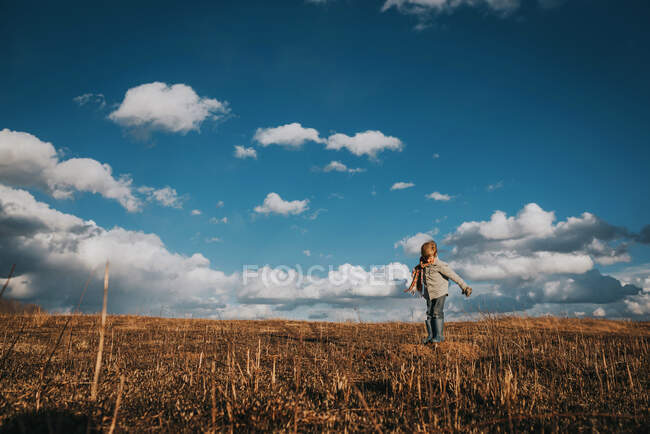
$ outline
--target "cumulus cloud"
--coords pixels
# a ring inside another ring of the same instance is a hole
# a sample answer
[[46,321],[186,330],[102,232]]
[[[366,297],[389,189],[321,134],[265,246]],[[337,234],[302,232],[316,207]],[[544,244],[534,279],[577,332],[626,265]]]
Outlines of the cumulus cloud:
[[274,144],[284,146],[288,148],[300,148],[305,142],[310,141],[320,143],[324,142],[316,129],[303,127],[300,123],[296,122],[276,127],[264,128],[258,128],[253,138],[254,141],[265,147]]
[[276,192],[271,192],[265,198],[262,205],[257,206],[253,209],[256,213],[265,214],[277,214],[287,216],[300,214],[309,209],[308,203],[309,199],[301,200],[285,201]]
[[209,260],[199,253],[188,256],[170,252],[157,235],[115,227],[108,230],[89,220],[84,220],[73,215],[60,212],[37,200],[27,191],[0,185],[0,253],[0,263],[18,263],[16,277],[11,282],[6,296],[29,302],[35,302],[47,309],[66,311],[76,305],[83,283],[92,270],[94,278],[81,309],[96,312],[101,306],[100,280],[106,260],[110,261],[109,310],[114,313],[131,313],[142,308],[156,314],[164,308],[178,314],[189,309],[199,315],[205,315],[227,304],[230,291],[241,282],[237,274],[228,275],[211,267]]
[[241,159],[250,158],[257,159],[257,151],[253,148],[252,147],[248,148],[243,146],[235,145],[234,148],[235,148],[234,155],[237,158]]
[[543,210],[538,204],[532,203],[527,205],[514,216],[508,217],[503,211],[495,211],[488,221],[475,221],[462,223],[445,241],[456,245],[459,253],[476,252],[497,252],[500,256],[504,252],[517,252],[528,255],[536,252],[559,253],[583,256],[583,265],[586,257],[595,262],[607,265],[619,262],[627,262],[631,259],[627,250],[629,243],[636,236],[624,228],[611,225],[593,214],[586,212],[579,217],[569,217],[564,221],[554,223],[556,219],[554,212]]
[[453,197],[447,194],[443,194],[436,191],[433,192],[424,196],[428,199],[431,199],[437,201],[450,201]]
[[191,211],[191,215],[196,216],[200,215],[203,213],[200,210],[196,209],[195,209]]
[[605,310],[601,307],[597,308],[592,312],[592,314],[593,316],[598,317],[604,317],[606,314]]
[[350,168],[342,162],[338,161],[332,161],[326,165],[322,170],[325,172],[329,172],[334,171],[339,172],[356,173],[360,173],[366,170],[362,168]]
[[628,297],[622,301],[625,304],[626,310],[634,314],[647,318],[650,314],[650,292],[646,291],[630,297]]
[[412,236],[409,236],[402,239],[394,244],[394,248],[402,247],[405,254],[412,256],[419,256],[421,247],[425,242],[432,241],[435,234],[437,234],[437,230],[438,229],[424,233],[420,232]]
[[186,134],[191,131],[199,131],[202,123],[206,120],[217,120],[230,112],[227,102],[222,102],[212,98],[200,97],[190,86],[183,84],[176,84],[170,85],[160,82],[153,82],[134,87],[128,90],[118,108],[109,115],[109,119],[124,127],[148,130],[159,130],[174,133]]
[[[340,133],[331,134],[327,139],[321,137],[317,129],[304,127],[299,123],[296,122],[276,127],[262,128],[257,129],[253,139],[262,146],[279,145],[292,149],[299,149],[307,141],[325,144],[326,149],[337,150],[346,149],[355,155],[360,156],[366,155],[371,158],[376,158],[377,154],[385,150],[401,151],[404,145],[401,140],[395,137],[385,135],[380,131],[371,131],[360,132],[352,136]],[[351,169],[360,171],[362,169]]]
[[310,255],[311,257],[311,251],[307,249],[305,251],[304,249],[302,253],[304,254],[304,255],[309,257]]
[[464,305],[464,309],[495,309],[499,311],[524,311],[545,306],[549,309],[570,305],[593,309],[602,304],[609,314],[625,316],[640,315],[644,301],[641,287],[643,270],[635,274],[629,271],[627,281],[619,276],[603,275],[595,268],[597,264],[610,264],[629,261],[628,244],[637,236],[623,228],[614,226],[587,212],[578,217],[569,217],[565,220],[556,222],[555,212],[545,210],[535,203],[529,203],[514,216],[496,210],[489,220],[464,222],[443,239],[443,245],[453,247],[446,258],[461,275],[472,282],[486,282],[492,285],[489,289]]
[[644,292],[650,293],[650,263],[640,264],[641,265],[630,266],[618,272],[611,274],[621,281],[627,283],[631,283],[643,288]]
[[337,133],[329,136],[327,140],[326,149],[339,150],[346,149],[353,154],[359,156],[365,155],[371,158],[376,158],[378,153],[386,150],[401,151],[404,145],[401,140],[395,137],[385,135],[380,131],[369,131],[357,133],[353,136],[349,136],[341,133]]
[[59,199],[71,198],[75,191],[99,194],[106,198],[116,200],[126,209],[131,212],[138,211],[141,206],[141,201],[134,195],[131,178],[126,174],[117,178],[113,176],[111,166],[89,158],[74,158],[62,160],[52,144],[42,141],[35,136],[28,133],[13,131],[6,128],[0,131],[0,182],[13,186],[21,187],[38,188]]
[[393,184],[390,189],[391,191],[396,190],[400,190],[410,188],[415,186],[415,184],[410,182],[397,182]]

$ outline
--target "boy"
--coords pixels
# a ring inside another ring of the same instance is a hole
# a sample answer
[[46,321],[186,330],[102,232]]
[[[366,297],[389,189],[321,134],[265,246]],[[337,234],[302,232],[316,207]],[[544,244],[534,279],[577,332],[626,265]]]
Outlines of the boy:
[[427,318],[425,322],[428,334],[422,343],[436,343],[444,341],[443,331],[444,317],[443,309],[445,300],[448,294],[448,280],[450,279],[457,283],[461,289],[463,294],[469,297],[473,289],[465,283],[463,279],[450,268],[448,264],[438,259],[437,254],[437,244],[433,241],[428,241],[421,246],[421,253],[420,264],[413,269],[413,280],[409,288],[405,291],[414,294],[416,289],[427,300]]

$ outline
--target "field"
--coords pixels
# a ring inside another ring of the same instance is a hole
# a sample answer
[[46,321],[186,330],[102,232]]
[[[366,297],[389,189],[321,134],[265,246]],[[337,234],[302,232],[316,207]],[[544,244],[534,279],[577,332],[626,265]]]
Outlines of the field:
[[65,432],[112,431],[153,431],[176,432],[245,431],[377,431],[428,432],[597,431],[645,432],[649,424],[650,323],[548,318],[487,317],[478,322],[446,323],[446,342],[435,347],[418,344],[424,332],[422,324],[398,323],[324,323],[275,320],[253,321],[220,321],[108,316],[97,399],[90,399],[98,347],[100,315],[61,316],[38,313],[0,316],[0,432]]

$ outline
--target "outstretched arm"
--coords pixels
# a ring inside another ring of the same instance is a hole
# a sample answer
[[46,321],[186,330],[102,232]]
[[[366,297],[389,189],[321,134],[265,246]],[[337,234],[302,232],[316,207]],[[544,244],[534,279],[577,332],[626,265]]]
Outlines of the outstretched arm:
[[455,272],[449,266],[445,264],[445,265],[441,267],[441,273],[453,281],[458,284],[458,286],[462,289],[462,293],[468,297],[472,293],[472,288]]

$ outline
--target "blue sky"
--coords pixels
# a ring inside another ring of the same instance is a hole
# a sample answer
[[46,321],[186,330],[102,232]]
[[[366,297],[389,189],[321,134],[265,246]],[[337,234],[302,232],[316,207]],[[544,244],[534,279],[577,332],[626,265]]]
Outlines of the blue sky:
[[[305,1],[174,4],[162,2],[116,2],[103,6],[72,3],[2,4],[0,34],[5,54],[0,72],[0,129],[7,128],[0,144],[0,180],[5,218],[18,219],[8,211],[20,189],[68,217],[75,216],[112,235],[126,231],[124,244],[99,247],[85,260],[67,226],[52,228],[36,252],[29,238],[45,236],[7,231],[0,243],[45,266],[41,271],[27,267],[8,294],[55,309],[68,310],[78,292],[73,281],[103,256],[116,263],[116,291],[138,303],[114,300],[114,312],[165,310],[175,315],[274,316],[339,319],[355,314],[369,320],[410,318],[409,308],[423,310],[421,300],[400,298],[395,281],[369,294],[351,287],[333,291],[323,282],[314,296],[301,297],[309,289],[298,285],[281,298],[275,288],[250,288],[240,282],[243,264],[303,266],[413,264],[417,259],[405,240],[423,233],[441,243],[441,254],[475,287],[483,308],[536,314],[604,311],[605,316],[647,317],[650,312],[650,250],[643,230],[650,221],[648,169],[650,161],[650,63],[647,52],[649,7],[647,2],[495,0],[475,1]],[[147,284],[147,254],[134,255],[143,263],[120,263],[119,252],[132,247],[136,234],[155,234],[161,241],[152,243],[194,274],[186,259],[197,253],[210,263],[195,265],[203,272],[222,272],[216,280],[193,280],[174,271],[164,297]],[[35,164],[41,154],[28,153],[24,140],[52,144],[59,163],[83,157],[111,167],[109,175],[87,161],[57,169]],[[58,288],[43,270],[59,269],[66,263],[71,288],[63,300],[52,295]],[[71,260],[54,259],[52,238],[69,239]],[[545,254],[556,264],[579,258],[592,261],[575,269],[541,266]],[[459,317],[479,309],[471,300],[451,299]],[[599,282],[607,289],[613,277],[622,289],[617,297],[599,298]],[[589,275],[594,294],[580,295],[575,283]],[[23,218],[51,220],[24,203]],[[540,247],[562,239],[581,239],[570,247]],[[5,252],[0,258],[3,270],[18,261]],[[259,208],[271,192],[282,198],[269,207]],[[249,158],[236,158],[235,145],[248,149]],[[511,218],[496,229],[495,211]],[[582,218],[580,229],[556,227]],[[355,172],[324,169],[335,160],[337,168],[362,169]],[[484,272],[498,262],[504,274]],[[390,190],[398,182],[415,184],[407,188]],[[484,223],[475,234],[469,222]],[[426,198],[435,191],[446,201]],[[84,309],[96,310],[91,297]],[[295,123],[293,130],[274,129]]]

